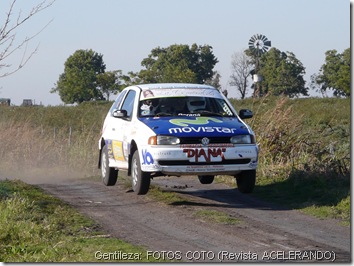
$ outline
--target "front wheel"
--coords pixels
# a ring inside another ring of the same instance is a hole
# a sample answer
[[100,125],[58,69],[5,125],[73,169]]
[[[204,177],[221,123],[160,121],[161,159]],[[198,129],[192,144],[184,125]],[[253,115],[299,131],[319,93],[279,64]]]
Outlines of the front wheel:
[[246,170],[248,171],[243,171],[235,176],[238,189],[241,193],[251,193],[253,190],[255,186],[256,180],[256,170]]
[[101,153],[101,167],[100,165],[101,170],[102,178],[103,183],[107,186],[112,186],[116,184],[118,175],[118,170],[117,170],[114,168],[109,167],[109,159],[108,152],[106,144],[105,146],[103,146]]
[[132,184],[132,188],[135,193],[139,195],[143,195],[147,193],[149,189],[150,185],[150,177],[149,173],[143,172],[141,169],[140,159],[139,157],[138,150],[136,150],[133,155],[131,163],[131,172]]
[[213,183],[214,179],[214,176],[212,175],[201,175],[199,176],[198,177],[198,178],[201,184],[209,184]]

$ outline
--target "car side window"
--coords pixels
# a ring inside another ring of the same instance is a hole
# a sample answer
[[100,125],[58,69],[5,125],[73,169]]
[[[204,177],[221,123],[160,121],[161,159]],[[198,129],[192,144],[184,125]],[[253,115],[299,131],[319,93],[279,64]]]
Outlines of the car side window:
[[120,105],[126,93],[126,91],[122,91],[117,97],[117,98],[113,104],[110,109],[110,113],[112,114],[114,110],[118,109],[118,108]]
[[130,117],[131,117],[133,111],[135,96],[136,96],[136,92],[132,90],[130,91],[129,91],[125,99],[121,108],[121,110],[126,110],[127,112],[127,116]]

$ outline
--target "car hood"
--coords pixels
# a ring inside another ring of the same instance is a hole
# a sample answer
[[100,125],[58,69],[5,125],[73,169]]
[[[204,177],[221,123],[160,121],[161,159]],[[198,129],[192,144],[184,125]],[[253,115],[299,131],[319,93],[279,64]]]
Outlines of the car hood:
[[154,131],[156,135],[171,135],[179,137],[196,137],[202,135],[208,137],[225,137],[239,135],[246,135],[251,133],[247,126],[236,117],[210,117],[200,116],[198,117],[153,117],[139,118],[139,120],[145,124]]

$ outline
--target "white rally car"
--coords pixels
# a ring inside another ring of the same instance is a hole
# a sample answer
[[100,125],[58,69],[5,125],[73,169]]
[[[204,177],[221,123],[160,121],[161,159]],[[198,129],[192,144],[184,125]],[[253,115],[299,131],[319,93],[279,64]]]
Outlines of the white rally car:
[[256,181],[256,170],[258,163],[258,148],[253,130],[241,119],[251,118],[253,114],[250,110],[244,109],[237,113],[225,96],[212,86],[193,84],[177,84],[146,84],[127,87],[116,98],[105,119],[101,136],[99,140],[99,167],[102,173],[103,183],[108,186],[115,185],[119,170],[125,170],[131,178],[133,191],[138,194],[146,194],[149,189],[151,178],[158,176],[169,176],[196,175],[202,184],[209,184],[213,182],[215,175],[231,175],[235,177],[239,191],[246,193],[252,192]]

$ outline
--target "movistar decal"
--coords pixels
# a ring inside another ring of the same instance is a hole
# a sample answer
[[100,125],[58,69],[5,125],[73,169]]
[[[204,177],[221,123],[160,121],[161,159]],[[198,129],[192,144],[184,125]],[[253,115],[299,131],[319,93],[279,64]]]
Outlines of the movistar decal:
[[222,123],[222,121],[218,119],[210,117],[196,117],[195,120],[189,119],[173,119],[169,120],[169,122],[175,125],[180,126],[185,126],[183,127],[190,125],[204,125],[209,123],[209,119],[210,120],[217,123]]
[[223,123],[223,121],[215,118],[209,117],[195,117],[195,119],[173,119],[169,120],[169,122],[180,127],[170,128],[168,132],[172,134],[179,133],[234,133],[236,130],[236,128],[221,127],[215,126],[202,126],[194,127],[191,125],[204,125],[209,124],[209,120],[210,121],[217,123]]
[[237,131],[236,128],[218,127],[182,127],[176,128],[178,127],[174,128],[170,128],[168,132],[172,134],[177,133],[201,133],[199,132],[208,133],[234,133]]

